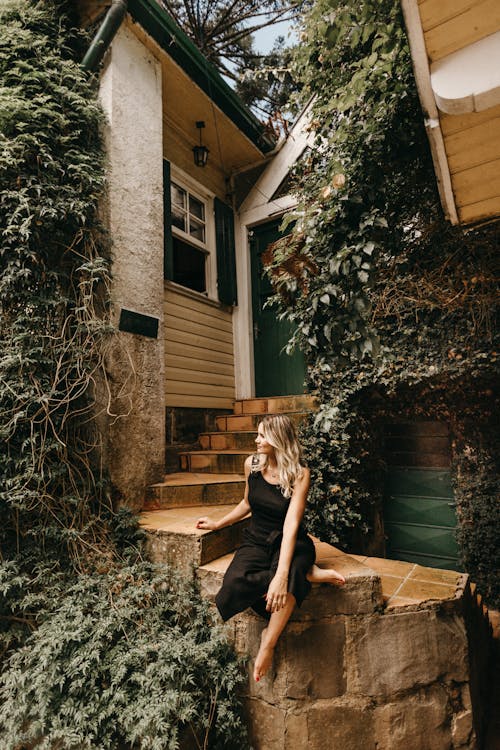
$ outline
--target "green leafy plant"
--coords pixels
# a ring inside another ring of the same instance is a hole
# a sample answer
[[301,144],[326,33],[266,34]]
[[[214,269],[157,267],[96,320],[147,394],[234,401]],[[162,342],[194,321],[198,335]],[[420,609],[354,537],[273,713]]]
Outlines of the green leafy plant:
[[98,217],[105,184],[105,156],[101,133],[103,117],[97,98],[96,80],[88,80],[79,64],[83,36],[73,27],[71,2],[14,0],[0,9],[0,307],[2,322],[0,333],[0,545],[0,657],[2,661],[0,724],[1,748],[121,748],[229,748],[246,743],[237,690],[243,678],[240,667],[220,628],[212,627],[209,607],[193,584],[141,561],[142,535],[135,516],[112,505],[110,483],[102,466],[97,403],[105,400],[105,351],[113,330],[109,322],[110,244]]
[[106,527],[98,522],[101,511],[111,510],[105,479],[99,469],[99,438],[92,419],[98,375],[103,371],[103,346],[110,329],[107,310],[109,278],[108,244],[98,217],[98,204],[105,184],[104,157],[100,131],[102,113],[96,98],[95,84],[87,80],[77,60],[79,36],[71,31],[66,2],[35,3],[19,0],[2,9],[0,17],[0,182],[0,305],[2,320],[0,335],[0,439],[6,447],[0,457],[1,538],[4,545],[19,549],[24,545],[58,544],[75,560],[96,546]]
[[[1,700],[0,727],[3,748],[11,750],[27,745],[50,749],[135,748],[157,750],[184,748],[244,748],[246,733],[238,713],[237,690],[245,678],[243,671],[228,643],[222,627],[214,627],[208,602],[200,597],[194,584],[180,579],[167,570],[143,562],[128,566],[113,567],[103,574],[81,574],[64,590],[64,574],[48,566],[39,569],[51,582],[52,602],[25,596],[25,607],[36,605],[40,622],[23,647],[12,652],[5,665],[0,683]],[[0,586],[5,593],[5,577]]]
[[[285,218],[284,226],[293,223],[293,231],[275,244],[267,258],[268,271],[276,289],[275,301],[296,330],[289,347],[297,345],[306,353],[310,388],[316,392],[320,407],[302,434],[313,476],[309,521],[312,530],[326,539],[359,551],[383,552],[381,514],[385,461],[381,438],[385,422],[426,418],[446,420],[451,426],[453,471],[463,562],[489,600],[499,602],[494,573],[499,551],[498,531],[486,530],[487,517],[494,526],[495,514],[492,498],[499,475],[489,476],[497,443],[493,426],[498,415],[498,397],[494,385],[497,374],[498,224],[468,232],[460,227],[452,227],[443,219],[399,2],[395,0],[365,0],[357,4],[340,0],[317,0],[305,18],[295,58],[295,75],[302,81],[304,98],[314,97],[310,125],[315,141],[294,172],[300,189],[298,207]],[[476,430],[463,415],[475,409]],[[465,459],[463,451],[474,452],[475,466]]]

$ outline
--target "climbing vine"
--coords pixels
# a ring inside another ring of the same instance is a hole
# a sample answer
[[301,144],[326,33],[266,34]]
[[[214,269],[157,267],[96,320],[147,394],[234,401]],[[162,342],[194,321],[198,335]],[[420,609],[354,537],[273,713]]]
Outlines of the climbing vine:
[[97,81],[88,78],[78,63],[89,40],[77,29],[70,1],[11,0],[0,9],[0,443],[0,662],[0,732],[3,748],[17,750],[22,746],[78,748],[176,748],[180,746],[206,748],[245,747],[245,732],[235,691],[243,680],[241,666],[219,629],[212,627],[210,610],[193,583],[181,581],[168,570],[142,562],[142,536],[133,515],[113,507],[109,480],[102,466],[100,419],[107,411],[106,348],[114,333],[109,320],[110,246],[98,214],[105,188],[105,157],[102,139],[103,116],[97,98]]
[[293,231],[273,246],[267,256],[268,272],[275,286],[277,300],[296,330],[289,347],[298,346],[307,354],[309,386],[317,392],[320,407],[303,434],[314,478],[309,514],[311,529],[330,541],[382,553],[383,547],[380,506],[384,479],[383,427],[388,421],[423,418],[445,421],[451,426],[453,471],[463,563],[491,601],[498,601],[499,593],[493,574],[498,553],[498,509],[493,499],[494,485],[498,486],[494,430],[499,406],[494,385],[497,368],[496,329],[499,224],[468,231],[445,222],[440,204],[399,2],[395,0],[368,0],[358,3],[318,0],[305,18],[294,63],[306,98],[314,97],[310,124],[314,142],[296,169],[295,179],[300,188],[298,207],[285,218],[284,226],[293,222]]
[[98,203],[104,187],[104,161],[100,133],[102,117],[95,95],[95,86],[84,78],[77,61],[78,35],[65,33],[64,3],[11,3],[1,16],[0,61],[1,192],[0,199],[0,302],[2,321],[0,336],[0,437],[7,450],[1,452],[0,469],[3,479],[0,491],[2,544],[19,550],[28,544],[60,546],[74,561],[98,546],[106,526],[98,522],[101,514],[110,511],[105,480],[99,468],[98,436],[92,419],[98,378],[102,368],[104,345],[109,329],[107,312],[109,277],[107,242],[98,218]]

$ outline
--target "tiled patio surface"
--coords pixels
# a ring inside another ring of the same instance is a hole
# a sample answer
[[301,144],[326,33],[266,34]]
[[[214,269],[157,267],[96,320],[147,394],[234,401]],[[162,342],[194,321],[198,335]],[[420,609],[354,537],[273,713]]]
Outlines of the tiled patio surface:
[[380,575],[383,596],[387,609],[418,604],[425,601],[451,599],[456,598],[457,592],[462,588],[465,578],[460,572],[425,567],[412,563],[382,558],[351,555],[355,559],[375,571]]

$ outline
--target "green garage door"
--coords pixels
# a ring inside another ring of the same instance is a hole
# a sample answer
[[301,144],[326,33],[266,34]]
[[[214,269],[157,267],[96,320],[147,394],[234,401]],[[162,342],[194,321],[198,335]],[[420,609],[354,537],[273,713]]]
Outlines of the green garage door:
[[437,422],[421,422],[417,423],[391,425],[386,428],[386,454],[388,466],[384,507],[384,524],[388,557],[432,567],[459,570],[458,549],[455,537],[457,522],[453,491],[451,481],[448,428],[446,424]]

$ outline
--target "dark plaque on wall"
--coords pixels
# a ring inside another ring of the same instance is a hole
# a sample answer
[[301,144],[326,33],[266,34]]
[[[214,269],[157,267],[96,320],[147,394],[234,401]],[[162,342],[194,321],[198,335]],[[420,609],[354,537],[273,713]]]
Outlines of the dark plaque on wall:
[[155,317],[139,313],[125,309],[121,309],[119,325],[119,330],[151,338],[158,338],[158,333],[159,319]]

